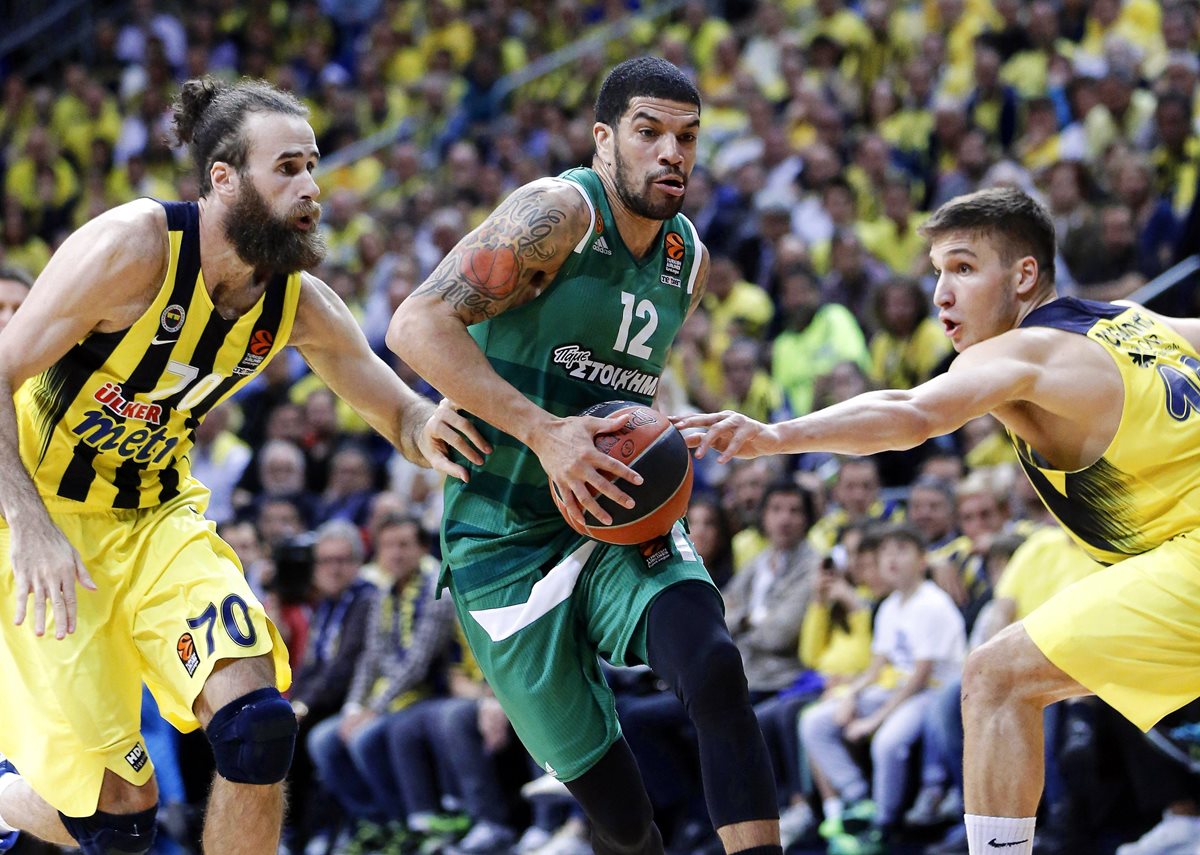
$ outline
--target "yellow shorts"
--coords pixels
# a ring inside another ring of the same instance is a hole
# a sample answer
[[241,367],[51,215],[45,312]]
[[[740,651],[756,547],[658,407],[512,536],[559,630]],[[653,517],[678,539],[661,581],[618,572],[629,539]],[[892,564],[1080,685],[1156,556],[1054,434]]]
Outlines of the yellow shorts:
[[1033,641],[1051,662],[1146,732],[1165,715],[1200,697],[1200,531],[1179,536],[1146,553],[1128,559],[1068,586],[1035,610],[1022,623]]
[[199,727],[191,707],[217,661],[271,653],[280,690],[288,688],[291,678],[286,647],[248,586],[235,552],[216,535],[215,526],[200,514],[207,504],[206,491],[186,492],[158,508],[51,515],[78,553],[99,590],[92,592],[77,586],[78,612],[76,632],[57,642],[49,613],[46,635],[39,639],[33,635],[32,600],[23,626],[13,626],[15,597],[10,554],[10,531],[0,523],[0,747],[38,794],[67,816],[87,817],[95,813],[105,768],[138,786],[147,782],[153,771],[140,732],[142,682],[151,688],[163,716],[184,733]]

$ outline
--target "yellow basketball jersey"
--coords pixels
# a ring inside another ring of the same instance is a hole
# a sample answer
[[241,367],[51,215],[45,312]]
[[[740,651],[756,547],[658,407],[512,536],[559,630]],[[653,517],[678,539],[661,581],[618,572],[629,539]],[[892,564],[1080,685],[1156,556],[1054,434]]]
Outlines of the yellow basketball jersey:
[[1119,369],[1126,393],[1119,428],[1104,456],[1091,465],[1074,473],[1056,470],[1026,442],[1011,434],[1024,470],[1050,510],[1089,555],[1107,565],[1147,551],[1200,525],[1200,356],[1179,334],[1141,309],[1064,297],[1037,309],[1024,320],[1022,327],[1045,326],[1082,334],[1104,347]]
[[194,484],[187,459],[197,426],[207,412],[247,382],[284,347],[290,335],[300,295],[300,273],[273,278],[257,304],[236,320],[225,320],[216,311],[201,276],[198,205],[194,203],[161,202],[166,210],[170,253],[169,266],[159,293],[145,313],[129,327],[117,332],[89,334],[49,369],[25,383],[15,397],[22,458],[44,500],[53,510],[150,507],[170,499]]

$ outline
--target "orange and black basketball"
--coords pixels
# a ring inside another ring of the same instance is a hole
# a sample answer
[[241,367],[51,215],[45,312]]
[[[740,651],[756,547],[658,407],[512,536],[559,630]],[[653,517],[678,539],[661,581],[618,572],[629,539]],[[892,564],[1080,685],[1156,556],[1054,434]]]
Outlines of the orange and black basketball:
[[[626,416],[626,421],[617,432],[600,434],[595,437],[596,448],[619,460],[643,476],[643,483],[637,486],[621,480],[619,486],[635,501],[634,508],[625,508],[602,496],[598,503],[612,516],[611,525],[602,525],[588,513],[585,517],[587,524],[582,528],[571,525],[580,533],[604,542],[623,545],[638,544],[667,533],[686,512],[693,484],[692,459],[683,437],[665,416],[648,406],[626,401],[612,401],[591,406],[578,415],[606,418],[616,415]],[[561,499],[556,486],[551,483],[551,492],[558,509],[562,511]]]

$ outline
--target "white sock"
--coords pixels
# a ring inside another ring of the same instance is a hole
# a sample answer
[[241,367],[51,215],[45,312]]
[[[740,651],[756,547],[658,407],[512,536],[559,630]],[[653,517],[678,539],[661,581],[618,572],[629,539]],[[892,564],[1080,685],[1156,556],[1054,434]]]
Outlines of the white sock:
[[[4,792],[13,784],[22,779],[15,773],[10,772],[0,775],[0,798],[2,798]],[[5,822],[2,816],[0,816],[0,834],[7,834],[18,830]]]
[[979,816],[967,814],[965,818],[970,855],[1032,855],[1035,821],[1035,817],[1019,818]]
[[843,811],[843,804],[840,798],[833,797],[822,800],[823,815],[828,819],[833,820],[839,819]]

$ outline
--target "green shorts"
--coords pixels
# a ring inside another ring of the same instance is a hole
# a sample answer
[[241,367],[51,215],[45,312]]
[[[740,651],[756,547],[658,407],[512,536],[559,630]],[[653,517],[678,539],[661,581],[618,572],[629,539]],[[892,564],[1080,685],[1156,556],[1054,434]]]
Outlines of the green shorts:
[[652,547],[608,545],[589,540],[556,562],[459,595],[450,573],[450,588],[460,621],[475,658],[527,750],[544,770],[565,782],[577,778],[598,762],[620,735],[613,695],[602,674],[598,655],[619,666],[643,664],[647,662],[645,616],[656,597],[670,586],[699,580],[721,597],[682,526],[678,524]]

